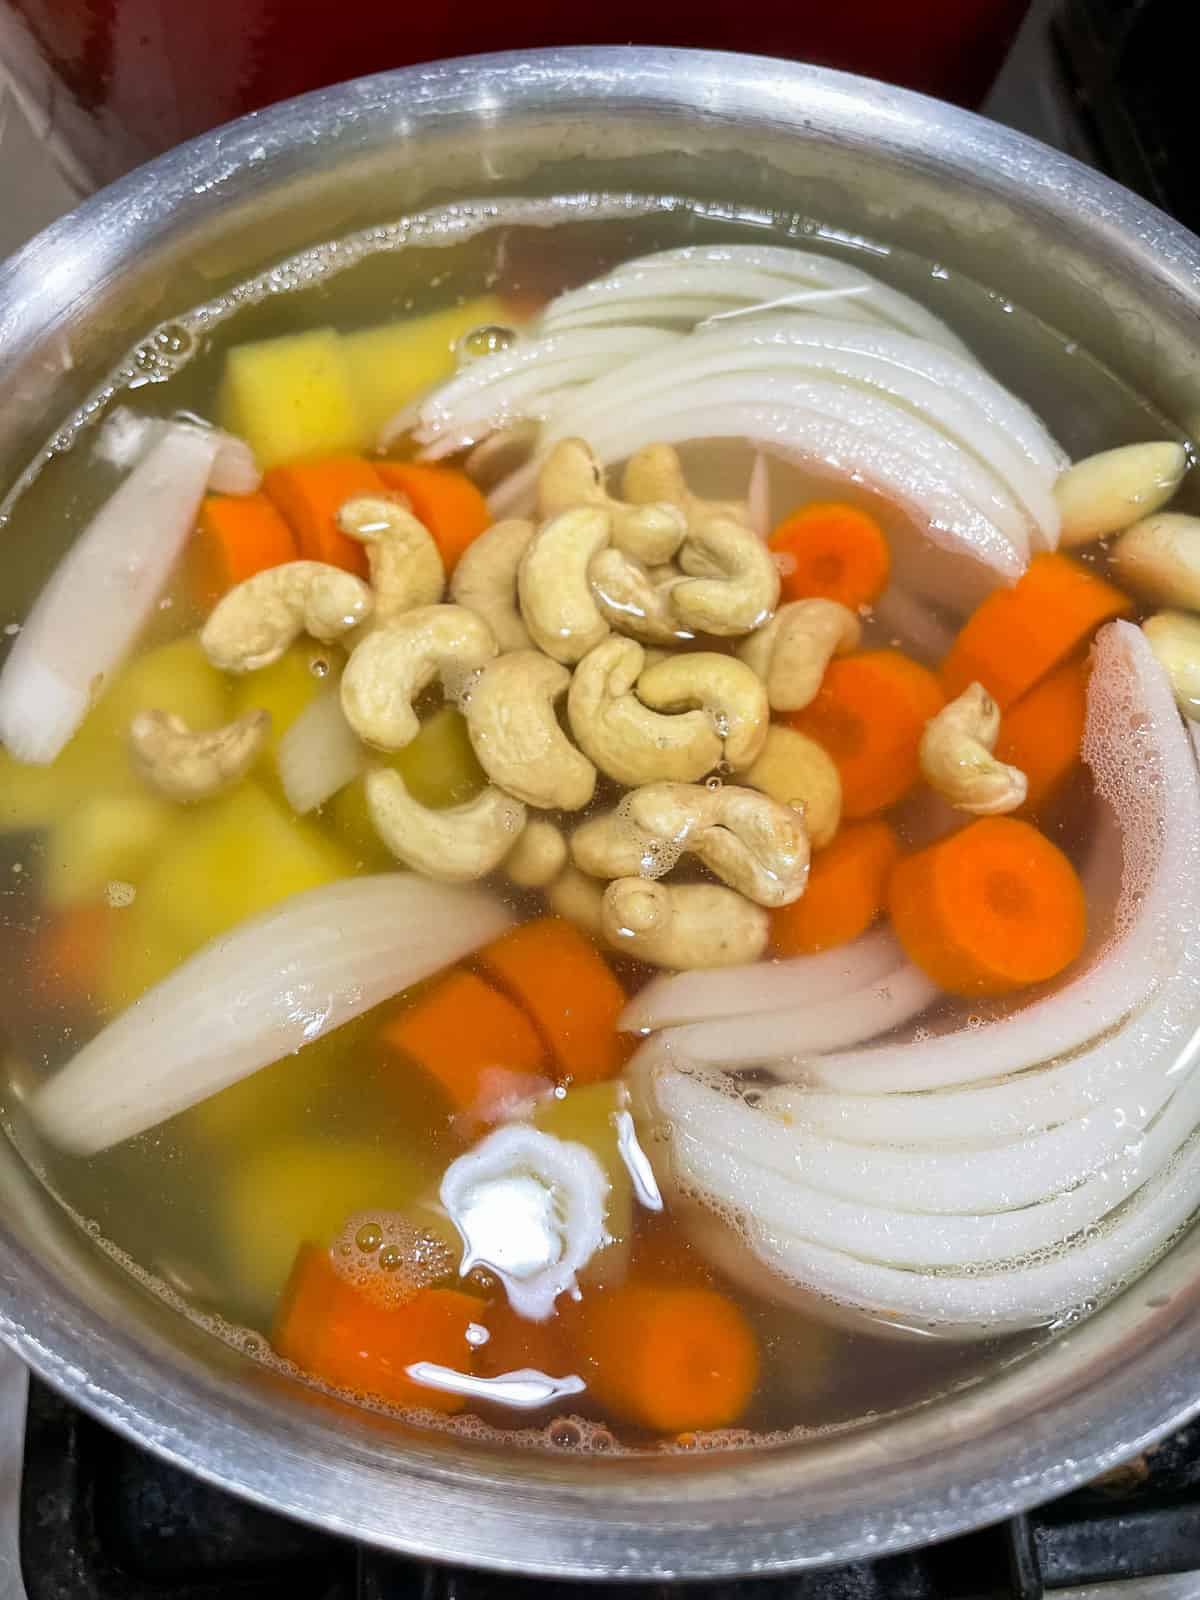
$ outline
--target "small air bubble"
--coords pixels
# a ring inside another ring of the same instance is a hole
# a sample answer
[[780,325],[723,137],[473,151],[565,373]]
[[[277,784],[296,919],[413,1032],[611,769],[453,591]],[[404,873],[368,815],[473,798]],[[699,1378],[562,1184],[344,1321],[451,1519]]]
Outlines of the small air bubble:
[[461,360],[469,362],[485,356],[509,349],[516,341],[517,335],[513,328],[499,325],[483,325],[463,335],[459,342],[458,352]]
[[550,1442],[559,1448],[576,1449],[582,1443],[583,1435],[579,1426],[570,1420],[560,1419],[550,1424],[546,1434]]
[[378,1256],[378,1266],[385,1271],[396,1271],[405,1265],[405,1253],[398,1246],[390,1245],[385,1248],[381,1249]]
[[355,1236],[355,1243],[360,1251],[368,1254],[377,1251],[383,1243],[383,1230],[377,1223],[372,1222],[361,1225]]
[[310,661],[310,671],[313,676],[319,679],[325,678],[331,670],[331,663],[326,657],[316,656]]

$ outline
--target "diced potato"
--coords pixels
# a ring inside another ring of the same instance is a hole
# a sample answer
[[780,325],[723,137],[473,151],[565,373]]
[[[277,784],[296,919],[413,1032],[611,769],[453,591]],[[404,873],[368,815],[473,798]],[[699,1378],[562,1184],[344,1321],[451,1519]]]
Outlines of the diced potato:
[[380,839],[371,820],[367,805],[364,779],[360,776],[341,789],[323,809],[335,833],[352,854],[357,864],[369,868],[397,865]]
[[374,444],[382,428],[397,411],[424,390],[450,376],[456,368],[455,345],[459,338],[479,326],[511,322],[502,302],[493,296],[485,296],[443,311],[369,328],[343,337],[343,346],[351,383],[368,442]]
[[[257,709],[268,709],[272,718],[270,734],[264,746],[260,764],[264,771],[275,772],[275,758],[280,740],[290,725],[329,684],[332,673],[341,665],[341,653],[336,647],[303,640],[293,646],[272,666],[238,677],[233,692],[233,715],[238,716]],[[323,676],[314,669],[314,663],[328,662],[330,671]]]
[[63,909],[101,897],[109,880],[122,880],[136,886],[171,834],[180,813],[151,794],[120,790],[111,792],[100,791],[81,801],[54,823],[46,847],[43,886],[45,902],[54,909]]
[[409,1206],[432,1179],[417,1157],[365,1142],[339,1142],[315,1135],[279,1140],[237,1159],[225,1186],[222,1219],[231,1271],[246,1302],[269,1311],[283,1287],[300,1243],[310,1240],[327,1247],[351,1215],[372,1208],[393,1211]]
[[264,471],[288,461],[360,450],[369,440],[355,397],[343,343],[334,329],[325,328],[236,346],[229,351],[218,401],[220,424],[247,441]]
[[632,1244],[633,1212],[633,1189],[630,1175],[620,1152],[615,1115],[622,1107],[622,1086],[610,1081],[569,1089],[562,1099],[552,1099],[538,1106],[532,1117],[533,1125],[555,1137],[584,1144],[597,1157],[610,1182],[605,1224],[613,1242],[598,1253],[583,1271],[580,1277],[609,1283],[618,1282],[627,1271]]
[[413,797],[424,806],[440,809],[468,802],[481,792],[487,780],[471,746],[465,718],[455,707],[446,704],[424,720],[415,739],[391,759]]
[[117,1015],[155,984],[163,979],[191,953],[171,928],[138,897],[132,905],[114,913],[111,938],[97,986],[96,1000],[107,1018]]
[[294,894],[349,875],[354,863],[344,850],[313,824],[291,816],[256,783],[247,781],[226,796],[182,818],[169,851],[157,861],[139,890],[138,901],[191,953],[213,937]]
[[54,823],[79,797],[61,770],[66,754],[51,766],[19,762],[0,747],[0,831],[9,832],[44,829]]

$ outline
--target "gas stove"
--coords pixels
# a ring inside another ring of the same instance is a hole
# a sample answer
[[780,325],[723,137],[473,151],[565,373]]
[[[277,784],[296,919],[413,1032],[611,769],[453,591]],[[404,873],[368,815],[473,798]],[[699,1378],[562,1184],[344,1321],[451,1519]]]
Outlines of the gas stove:
[[[665,1585],[600,1586],[500,1577],[383,1556],[245,1504],[138,1449],[26,1376],[17,1360],[0,1350],[0,1600],[412,1600],[560,1600],[608,1591],[635,1600],[666,1596]],[[945,1544],[879,1560],[790,1577],[692,1585],[695,1600],[1001,1600],[1200,1600],[1200,1427],[1197,1422],[1102,1480],[1036,1511]],[[1035,0],[1022,33],[983,110],[1110,173],[1189,224],[1200,229],[1200,186],[1183,134],[1185,58],[1177,36],[1188,0]],[[24,91],[6,85],[0,60],[0,255],[79,197],[78,177]]]

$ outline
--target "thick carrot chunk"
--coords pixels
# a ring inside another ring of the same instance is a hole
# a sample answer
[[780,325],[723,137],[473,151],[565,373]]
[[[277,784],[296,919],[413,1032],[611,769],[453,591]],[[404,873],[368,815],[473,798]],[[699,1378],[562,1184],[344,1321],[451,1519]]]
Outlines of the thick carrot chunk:
[[1028,779],[1028,794],[1021,813],[1035,815],[1055,800],[1079,765],[1082,740],[1086,721],[1088,667],[1085,658],[1075,658],[1048,675],[1012,705],[1003,715],[995,749],[998,759],[1021,769]]
[[773,947],[780,956],[801,955],[839,946],[858,938],[879,917],[885,902],[888,878],[901,852],[894,830],[883,820],[846,824],[827,848],[814,854],[804,894],[798,900],[771,913]]
[[491,525],[486,498],[466,474],[456,469],[416,463],[381,462],[377,469],[385,485],[407,496],[414,514],[428,529],[438,547],[448,577],[469,544]]
[[325,562],[364,577],[368,571],[365,546],[342,533],[335,520],[337,512],[346,501],[360,494],[379,494],[386,486],[370,462],[359,456],[347,455],[277,467],[265,474],[262,487],[293,531],[301,558]]
[[196,536],[189,554],[189,570],[196,599],[202,604],[210,604],[234,586],[259,572],[297,558],[297,545],[290,528],[268,495],[258,493],[244,496],[207,496],[200,509]]
[[875,601],[886,586],[890,569],[890,553],[883,530],[871,515],[850,504],[839,502],[810,503],[784,520],[769,537],[769,547],[786,558],[781,571],[781,590],[784,601],[823,596],[854,609]]

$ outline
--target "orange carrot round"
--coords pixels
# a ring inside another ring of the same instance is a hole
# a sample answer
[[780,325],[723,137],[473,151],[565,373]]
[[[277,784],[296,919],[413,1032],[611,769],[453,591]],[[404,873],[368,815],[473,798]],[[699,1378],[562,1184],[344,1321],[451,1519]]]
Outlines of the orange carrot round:
[[364,578],[369,572],[364,545],[342,533],[336,522],[336,514],[345,501],[359,494],[378,494],[385,486],[372,464],[360,456],[332,456],[317,460],[273,468],[264,475],[263,488],[293,530],[301,557],[333,564]]
[[955,698],[974,680],[982,683],[1003,711],[1067,657],[1074,653],[1103,622],[1129,615],[1134,608],[1129,596],[1081,563],[1058,553],[1044,553],[1034,556],[1026,571],[1013,587],[995,591],[983,601],[965,623],[941,666],[941,679],[947,698]]
[[440,1087],[457,1112],[485,1115],[489,1107],[499,1104],[507,1088],[517,1088],[545,1070],[546,1050],[532,1022],[515,1003],[473,972],[456,971],[432,986],[383,1024],[378,1039],[388,1053],[398,1053],[427,1073]]
[[1028,793],[1020,814],[1034,815],[1054,801],[1078,767],[1086,718],[1088,665],[1083,657],[1072,659],[1040,681],[1004,712],[995,748],[997,759],[1020,768],[1028,779]]
[[594,1398],[621,1420],[662,1433],[721,1427],[736,1422],[747,1406],[757,1383],[760,1363],[756,1339],[745,1316],[728,1297],[711,1288],[629,1283],[588,1299],[567,1319],[580,1373]]
[[843,817],[857,820],[889,807],[901,799],[918,779],[919,744],[926,722],[942,708],[943,696],[935,675],[897,650],[874,650],[833,661],[827,669],[818,694],[809,707],[786,718],[792,727],[821,743],[836,764],[841,782]]
[[818,502],[807,505],[780,523],[769,538],[770,549],[787,557],[781,571],[781,592],[785,601],[819,596],[834,600],[854,609],[872,603],[886,587],[890,569],[890,552],[881,526],[867,512],[844,502]]
[[327,1250],[308,1242],[301,1247],[278,1308],[272,1342],[276,1351],[312,1376],[328,1384],[397,1405],[419,1407],[450,1413],[462,1409],[464,1398],[417,1383],[407,1376],[407,1366],[425,1360],[458,1371],[472,1371],[472,1347],[467,1340],[467,1327],[481,1317],[481,1301],[454,1290],[427,1287],[402,1303],[386,1307],[366,1297],[335,1270]]
[[189,554],[189,574],[197,600],[204,605],[211,604],[231,588],[260,571],[288,562],[297,556],[297,544],[286,521],[266,493],[239,496],[207,495],[199,510],[197,533]]
[[627,1058],[628,1044],[616,1030],[617,1019],[625,1004],[625,993],[604,959],[584,935],[559,917],[545,917],[517,928],[483,949],[478,958],[485,971],[524,1007],[547,1040],[561,1074],[580,1084],[616,1076]]
[[380,462],[377,469],[385,484],[407,496],[414,514],[428,529],[438,547],[448,577],[469,544],[490,526],[491,520],[485,497],[466,474],[456,469],[417,463]]
[[889,875],[901,852],[894,830],[883,820],[845,824],[831,844],[813,856],[805,892],[800,899],[771,913],[772,945],[778,956],[794,956],[836,947],[858,938],[875,920],[883,909]]
[[1086,934],[1086,904],[1080,879],[1065,854],[1027,822],[1005,816],[984,818],[898,863],[891,875],[888,900],[894,930],[909,958],[947,992],[969,996],[1001,995],[1054,977],[1080,955]]

